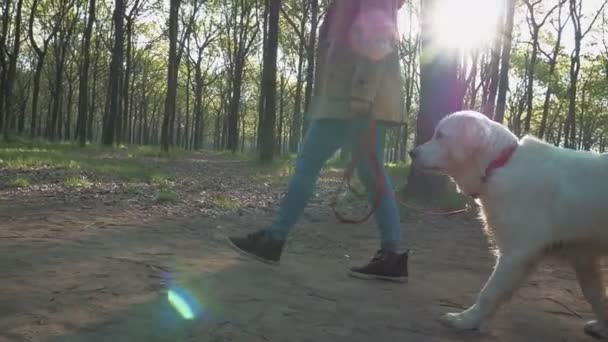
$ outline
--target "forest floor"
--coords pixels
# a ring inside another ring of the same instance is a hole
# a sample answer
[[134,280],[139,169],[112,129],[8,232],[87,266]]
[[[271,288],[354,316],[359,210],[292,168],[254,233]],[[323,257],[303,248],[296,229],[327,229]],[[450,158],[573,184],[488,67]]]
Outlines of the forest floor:
[[291,168],[288,160],[263,168],[244,158],[214,153],[177,153],[168,159],[147,148],[104,149],[92,147],[80,150],[69,145],[15,144],[0,149],[0,341],[278,341],[592,341],[581,333],[584,322],[592,317],[589,308],[582,298],[573,273],[563,266],[545,263],[479,332],[458,333],[442,326],[436,319],[445,312],[469,306],[491,271],[493,259],[474,213],[448,217],[437,217],[405,212],[402,227],[410,254],[410,283],[399,284],[351,279],[346,274],[347,267],[368,261],[377,248],[377,235],[373,224],[338,225],[327,205],[340,182],[338,171],[326,169],[314,198],[289,241],[280,266],[269,266],[240,257],[224,242],[227,234],[250,232],[269,223]]

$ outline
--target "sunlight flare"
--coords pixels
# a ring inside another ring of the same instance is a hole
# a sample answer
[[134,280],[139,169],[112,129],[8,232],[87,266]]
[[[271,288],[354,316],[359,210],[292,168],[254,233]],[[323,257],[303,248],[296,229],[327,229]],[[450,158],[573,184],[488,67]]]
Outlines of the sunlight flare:
[[441,48],[458,49],[464,51],[470,51],[485,46],[491,42],[495,35],[496,28],[502,8],[502,0],[449,0],[437,2],[438,6],[433,11],[433,24],[434,30],[433,34],[436,39],[437,45]]

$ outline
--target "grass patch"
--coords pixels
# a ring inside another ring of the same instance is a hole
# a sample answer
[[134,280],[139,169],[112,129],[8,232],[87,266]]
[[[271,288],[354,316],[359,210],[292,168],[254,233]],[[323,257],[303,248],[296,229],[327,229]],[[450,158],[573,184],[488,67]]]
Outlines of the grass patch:
[[156,186],[162,188],[166,188],[170,187],[171,183],[171,182],[167,177],[167,176],[161,174],[155,173],[156,174],[152,174],[149,178],[149,183],[154,186]]
[[219,208],[226,210],[234,210],[239,208],[239,206],[238,202],[234,200],[227,195],[221,194],[214,194],[209,200],[209,202],[213,205]]
[[174,192],[169,190],[163,189],[165,190],[160,190],[157,197],[157,201],[161,203],[169,203],[176,202],[177,200],[177,194]]
[[393,184],[394,188],[399,189],[403,188],[407,183],[407,179],[410,172],[410,164],[406,163],[390,163],[385,165],[385,168]]
[[71,188],[83,189],[87,189],[92,187],[93,186],[93,182],[92,182],[85,176],[68,176],[64,181],[64,185]]
[[125,189],[126,192],[130,194],[140,194],[143,192],[144,188],[142,184],[136,183],[127,183]]
[[29,187],[31,184],[30,180],[26,178],[21,177],[17,177],[19,178],[14,179],[11,183],[12,186],[18,188],[22,188]]
[[280,181],[291,176],[295,173],[295,155],[288,155],[275,158],[271,163],[261,163],[257,157],[250,157],[247,162],[247,171],[254,181],[262,183],[263,182],[271,183]]
[[[26,170],[50,168],[58,168],[76,170],[83,170],[106,176],[115,177],[126,180],[132,180],[149,181],[154,175],[159,173],[159,166],[152,161],[142,158],[149,156],[162,156],[157,147],[151,146],[123,146],[116,148],[94,145],[88,145],[84,148],[72,143],[54,143],[41,140],[30,140],[12,137],[10,141],[0,146],[0,169]],[[163,157],[168,160],[182,157],[189,152],[180,150],[176,150]]]
[[249,154],[238,152],[235,153],[230,151],[208,151],[206,152],[213,156],[218,158],[230,160],[239,160],[246,161],[253,160],[252,154]]

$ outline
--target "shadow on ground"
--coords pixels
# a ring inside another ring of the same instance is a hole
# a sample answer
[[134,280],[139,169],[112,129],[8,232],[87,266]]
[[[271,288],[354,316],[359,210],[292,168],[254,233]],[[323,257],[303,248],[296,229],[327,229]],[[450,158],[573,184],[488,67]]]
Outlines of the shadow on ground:
[[[165,219],[147,223],[128,222],[121,212],[107,211],[94,217],[86,213],[48,211],[48,216],[42,211],[39,217],[18,223],[0,222],[0,253],[0,269],[4,270],[0,296],[0,341],[112,341],[304,341],[529,341],[592,341],[581,334],[583,321],[554,303],[543,299],[550,296],[589,319],[588,307],[581,300],[570,272],[550,267],[540,271],[496,317],[479,332],[457,333],[441,326],[436,319],[443,313],[470,304],[491,268],[492,260],[477,224],[467,219],[413,219],[405,223],[412,250],[410,280],[407,285],[349,279],[345,272],[348,266],[366,260],[375,250],[375,233],[371,225],[343,226],[328,222],[303,222],[290,242],[280,267],[273,267],[243,259],[225,245],[225,236],[230,232],[250,230],[265,223],[266,218],[242,216],[218,219],[192,218]],[[187,319],[170,304],[167,292],[171,289],[189,294],[202,311],[194,320]]]

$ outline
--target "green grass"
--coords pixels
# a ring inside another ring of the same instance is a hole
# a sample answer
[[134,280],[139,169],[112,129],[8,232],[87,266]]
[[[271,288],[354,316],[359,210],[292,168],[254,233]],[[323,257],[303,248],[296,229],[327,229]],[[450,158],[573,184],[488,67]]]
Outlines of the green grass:
[[385,165],[385,167],[393,184],[396,189],[400,189],[404,187],[407,183],[407,178],[410,172],[410,164],[406,163],[390,163]]
[[169,190],[163,189],[164,190],[160,190],[157,197],[157,201],[161,203],[169,203],[176,202],[177,200],[177,194],[174,192]]
[[209,200],[210,203],[219,208],[226,210],[233,210],[238,209],[239,205],[237,201],[234,200],[227,195],[221,194],[214,194]]
[[92,182],[85,176],[68,176],[64,181],[64,185],[68,187],[80,189],[87,189],[92,187],[93,186],[93,182]]
[[26,178],[21,177],[17,177],[19,178],[14,179],[11,183],[12,186],[18,188],[24,188],[30,186],[31,184],[30,180]]
[[295,173],[295,155],[287,155],[285,156],[278,157],[269,163],[264,163],[260,162],[257,156],[247,158],[247,171],[249,175],[254,181],[262,183],[270,183],[282,181]]
[[0,144],[0,168],[19,170],[26,170],[46,168],[55,168],[90,171],[97,174],[120,178],[119,179],[148,181],[159,174],[159,167],[142,157],[154,156],[169,159],[184,157],[188,151],[175,151],[169,156],[162,156],[157,147],[143,146],[132,146],[117,148],[106,147],[97,145],[89,145],[83,148],[71,143],[53,143],[40,140],[27,140],[13,137],[9,142]]
[[134,194],[139,194],[143,192],[144,188],[143,184],[130,182],[126,184],[126,188],[125,189],[127,193]]
[[156,186],[160,188],[166,188],[170,187],[171,183],[171,181],[165,175],[158,173],[153,173],[149,178],[149,183],[154,186]]

